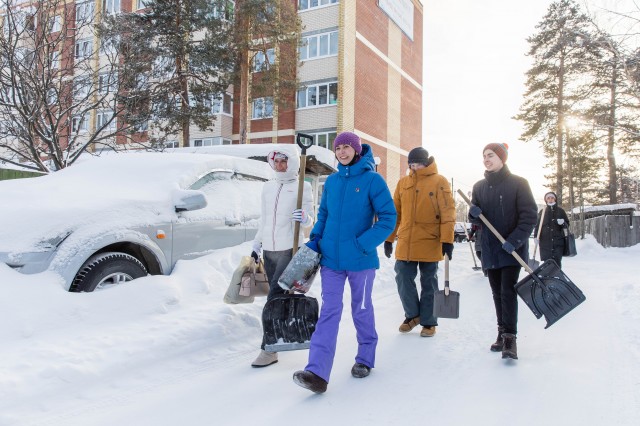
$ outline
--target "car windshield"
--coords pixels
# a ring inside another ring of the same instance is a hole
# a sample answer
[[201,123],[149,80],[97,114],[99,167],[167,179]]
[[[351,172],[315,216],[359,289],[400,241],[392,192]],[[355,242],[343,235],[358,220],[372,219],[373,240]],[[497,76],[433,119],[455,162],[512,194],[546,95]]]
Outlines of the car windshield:
[[189,187],[189,189],[200,190],[204,188],[213,182],[231,180],[254,181],[266,181],[266,179],[250,175],[240,173],[229,170],[217,170],[206,174],[200,178]]

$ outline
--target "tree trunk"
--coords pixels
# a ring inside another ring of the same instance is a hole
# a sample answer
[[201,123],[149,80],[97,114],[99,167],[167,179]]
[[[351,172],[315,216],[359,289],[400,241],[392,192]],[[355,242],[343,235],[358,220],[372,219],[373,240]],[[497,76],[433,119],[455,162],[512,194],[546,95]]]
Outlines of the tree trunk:
[[[572,142],[569,135],[569,131],[567,128],[566,132],[567,140],[566,146],[567,162],[567,173],[569,194],[570,216],[572,223],[573,221],[573,210],[575,203],[574,189],[573,182],[573,158],[571,146],[572,146]],[[576,139],[574,136],[574,140]]]
[[[249,95],[251,74],[250,63],[250,50],[243,48],[240,54],[240,84],[239,107],[239,144],[245,144],[249,142],[248,135],[250,131],[249,124]],[[251,42],[251,36],[249,26],[249,20],[243,16],[238,24],[241,28],[241,33],[248,46]]]
[[564,78],[564,56],[560,56],[560,69],[559,73],[557,106],[558,116],[558,120],[556,132],[557,132],[557,155],[556,159],[557,163],[556,178],[556,186],[557,202],[562,204],[563,194],[563,174],[564,176],[563,167],[563,133],[562,128],[565,123],[565,116],[563,102]]
[[617,58],[614,58],[613,72],[612,77],[610,93],[610,110],[607,147],[607,154],[609,173],[609,204],[617,204],[617,171],[615,155],[614,151],[615,139],[616,111],[616,94],[617,88],[618,66]]

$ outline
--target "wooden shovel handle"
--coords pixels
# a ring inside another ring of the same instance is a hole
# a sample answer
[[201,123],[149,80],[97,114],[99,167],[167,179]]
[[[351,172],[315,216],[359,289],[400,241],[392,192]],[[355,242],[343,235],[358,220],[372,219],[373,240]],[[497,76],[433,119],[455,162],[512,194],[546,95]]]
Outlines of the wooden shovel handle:
[[[487,219],[485,218],[483,214],[480,214],[479,217],[482,221],[491,231],[503,245],[506,241]],[[518,254],[515,250],[511,253],[518,262],[530,275],[533,271],[527,264]],[[473,205],[466,195],[458,188],[457,192],[469,206]]]

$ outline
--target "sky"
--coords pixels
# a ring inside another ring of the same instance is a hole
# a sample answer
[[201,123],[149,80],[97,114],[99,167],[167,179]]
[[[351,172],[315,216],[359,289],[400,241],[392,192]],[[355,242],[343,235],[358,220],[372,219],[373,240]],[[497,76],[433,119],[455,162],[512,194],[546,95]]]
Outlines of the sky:
[[[424,13],[423,145],[436,160],[440,173],[453,180],[454,190],[460,188],[465,192],[470,191],[474,183],[483,177],[482,148],[491,142],[506,142],[509,146],[508,164],[511,171],[526,178],[529,182],[536,200],[541,204],[543,195],[549,190],[544,175],[549,173],[542,150],[536,142],[523,142],[519,140],[523,130],[521,122],[512,119],[519,111],[525,90],[525,73],[531,66],[526,38],[536,33],[535,26],[542,20],[552,0],[458,0],[454,1],[424,0]],[[587,2],[591,13],[601,13],[603,7],[627,12],[635,9],[631,1],[611,0],[596,0]]]
[[[480,271],[474,271],[469,244],[456,242],[450,269],[450,288],[460,293],[460,319],[440,319],[434,338],[420,338],[419,329],[404,335],[397,332],[404,315],[397,295],[392,259],[382,258],[372,292],[379,338],[376,365],[369,377],[357,380],[349,374],[356,352],[355,333],[350,317],[347,289],[335,363],[327,392],[317,396],[293,383],[292,374],[306,365],[308,351],[281,352],[278,363],[260,370],[249,367],[259,351],[261,336],[261,313],[265,298],[257,298],[254,304],[226,305],[222,300],[236,266],[251,250],[251,243],[219,250],[199,259],[179,262],[171,276],[151,276],[95,293],[66,293],[54,272],[23,276],[0,262],[0,426],[98,426],[127,425],[150,426],[271,425],[275,426],[378,425],[408,425],[429,424],[453,426],[515,424],[519,426],[613,425],[632,426],[640,416],[640,341],[638,334],[640,291],[638,284],[640,247],[604,249],[591,236],[577,242],[578,256],[563,261],[563,270],[585,293],[587,300],[547,330],[520,301],[519,306],[518,361],[507,361],[488,350],[497,333],[489,284]],[[319,276],[308,295],[319,298],[321,282]],[[443,286],[442,263],[438,278]]]

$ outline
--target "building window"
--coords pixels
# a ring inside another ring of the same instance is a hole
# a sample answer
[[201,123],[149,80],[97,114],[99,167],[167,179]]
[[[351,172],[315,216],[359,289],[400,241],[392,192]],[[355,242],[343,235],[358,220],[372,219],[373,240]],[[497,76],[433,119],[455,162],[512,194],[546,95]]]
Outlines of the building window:
[[76,22],[89,22],[93,19],[94,9],[94,0],[86,0],[88,1],[80,2],[76,3]]
[[75,58],[78,59],[87,58],[91,56],[92,52],[92,41],[91,37],[86,39],[82,39],[77,41],[75,45]]
[[325,83],[314,85],[310,85],[305,88],[298,91],[297,98],[297,106],[299,109],[327,105],[332,105],[337,104],[337,82],[332,82],[330,83]]
[[75,100],[83,100],[87,98],[91,89],[91,82],[89,78],[85,77],[81,77],[74,80],[74,87],[73,92]]
[[110,73],[103,73],[99,74],[98,79],[98,90],[100,94],[107,94],[114,91],[116,87],[117,75],[115,71]]
[[149,0],[136,0],[135,2],[136,6],[136,10],[146,9],[147,7],[147,3],[151,1]]
[[88,129],[88,117],[85,115],[81,116],[77,116],[72,118],[72,132],[77,133],[82,133],[87,131]]
[[[254,57],[253,64],[253,71],[256,72],[267,70],[269,65],[273,65],[275,62],[275,50],[272,48],[269,49],[267,49],[266,60],[264,52],[260,51],[256,53]],[[268,61],[268,66],[267,63],[267,59]]]
[[116,121],[113,117],[114,114],[112,110],[104,110],[98,112],[96,116],[96,120],[97,128],[101,130],[104,126],[107,130],[108,129],[112,130],[116,128]]
[[57,90],[53,88],[49,88],[47,91],[47,105],[53,105],[57,103],[58,99]]
[[252,119],[258,119],[269,118],[273,117],[273,99],[270,97],[266,97],[262,98],[258,98],[253,100],[253,108]]
[[145,120],[144,122],[136,124],[134,128],[136,132],[144,132],[148,130],[148,124],[149,124],[148,120]]
[[232,107],[232,103],[230,94],[225,93],[222,97],[222,99],[218,98],[214,98],[212,101],[212,114],[224,114],[231,115]]
[[103,3],[103,10],[105,14],[115,14],[120,12],[120,0],[104,0]]
[[224,3],[222,11],[220,5],[214,5],[213,18],[221,18],[227,21],[232,21],[233,15],[235,8],[235,0],[229,0]]
[[338,32],[336,31],[320,34],[307,37],[303,37],[301,43],[299,50],[299,56],[300,60],[304,60],[313,59],[337,55],[338,51]]
[[52,17],[49,20],[49,24],[50,32],[53,33],[58,32],[61,30],[62,26],[62,20],[61,16],[57,15]]
[[298,0],[298,10],[300,11],[329,5],[336,4],[340,1],[338,0]]
[[314,137],[314,144],[321,147],[326,148],[333,151],[333,143],[337,135],[337,132],[323,132],[321,133],[316,133],[311,135]]
[[51,69],[60,69],[60,61],[61,53],[58,51],[54,51],[51,55]]
[[193,147],[219,146],[220,145],[231,145],[231,140],[226,138],[218,137],[214,137],[212,138],[200,138],[192,140],[191,145]]

